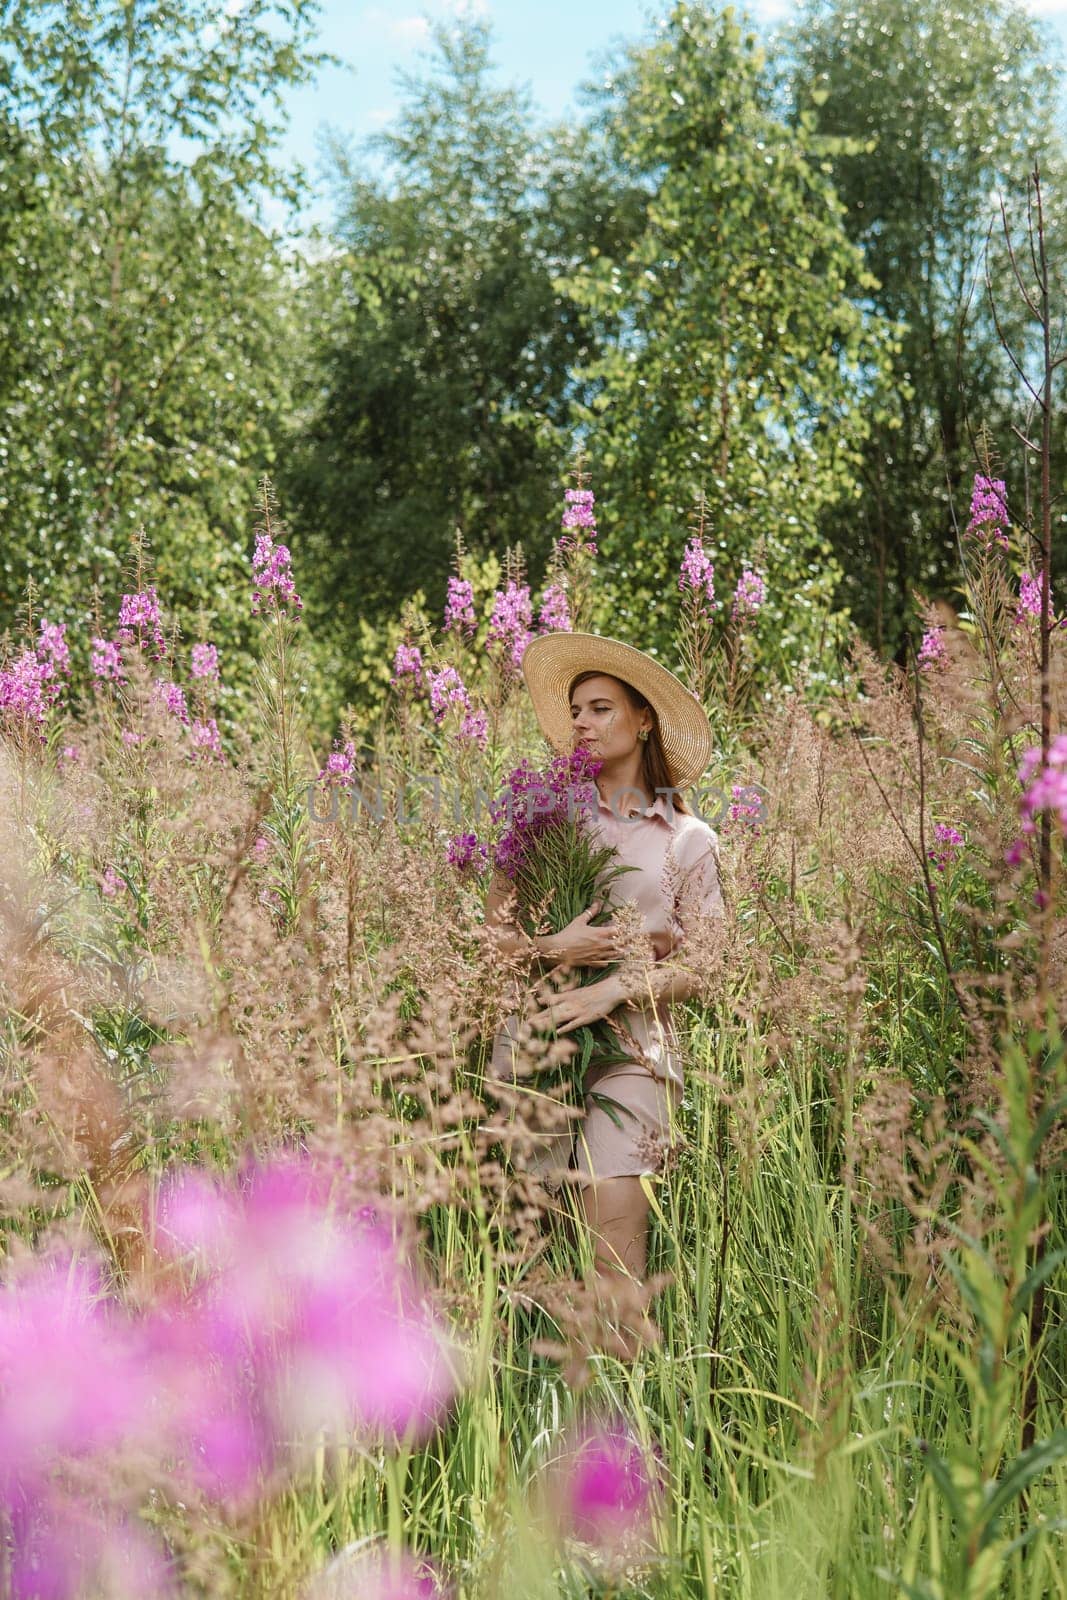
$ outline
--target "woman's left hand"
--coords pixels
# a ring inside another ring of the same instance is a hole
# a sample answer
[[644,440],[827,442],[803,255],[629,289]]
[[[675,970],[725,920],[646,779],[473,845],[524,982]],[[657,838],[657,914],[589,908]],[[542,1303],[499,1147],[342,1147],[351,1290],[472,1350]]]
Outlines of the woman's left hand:
[[538,1031],[553,1029],[559,1035],[593,1023],[607,1016],[629,998],[615,973],[597,982],[582,986],[577,984],[562,988],[549,995],[545,1008],[530,1017],[531,1026]]

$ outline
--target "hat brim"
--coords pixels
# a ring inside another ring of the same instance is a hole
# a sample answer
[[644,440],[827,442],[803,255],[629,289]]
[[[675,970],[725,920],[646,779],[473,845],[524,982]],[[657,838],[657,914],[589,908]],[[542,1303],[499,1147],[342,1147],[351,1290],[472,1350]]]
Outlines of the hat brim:
[[541,729],[556,752],[564,755],[574,747],[569,689],[575,677],[585,671],[599,671],[625,681],[640,693],[656,711],[661,742],[674,785],[685,790],[703,777],[712,753],[713,741],[709,720],[697,698],[668,669],[647,654],[620,641],[591,634],[560,631],[537,636],[528,645],[522,657],[522,670]]

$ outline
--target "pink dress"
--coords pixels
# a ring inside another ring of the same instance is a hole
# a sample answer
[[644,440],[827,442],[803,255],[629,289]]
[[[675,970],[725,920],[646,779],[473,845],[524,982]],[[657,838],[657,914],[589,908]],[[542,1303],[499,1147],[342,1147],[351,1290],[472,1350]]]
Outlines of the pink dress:
[[[586,1111],[576,1142],[572,1134],[548,1140],[537,1164],[546,1178],[569,1166],[588,1179],[635,1175],[657,1169],[657,1155],[672,1143],[671,1121],[683,1088],[682,1060],[668,1001],[653,1006],[651,996],[646,1004],[628,1004],[615,1014],[639,1047],[640,1059],[586,1074]],[[656,960],[661,960],[682,944],[689,918],[723,915],[716,832],[703,820],[668,806],[667,798],[658,795],[652,805],[627,817],[618,814],[601,798],[593,824],[602,840],[614,846],[622,863],[635,869],[620,875],[609,887],[613,904],[634,903],[640,912],[644,933],[651,938]],[[502,1078],[513,1077],[513,1055],[518,1017],[512,1014],[495,1038],[489,1071]],[[611,1115],[588,1096],[593,1091],[608,1098],[626,1113]]]

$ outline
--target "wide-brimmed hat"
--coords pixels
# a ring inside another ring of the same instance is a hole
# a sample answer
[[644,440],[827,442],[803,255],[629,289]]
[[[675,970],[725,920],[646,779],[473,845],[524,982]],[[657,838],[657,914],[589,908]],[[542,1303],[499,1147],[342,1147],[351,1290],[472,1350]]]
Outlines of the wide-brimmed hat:
[[522,669],[540,726],[552,747],[562,755],[574,747],[569,689],[575,677],[586,671],[604,672],[629,684],[653,707],[657,715],[660,740],[675,786],[682,790],[697,782],[706,770],[714,744],[708,717],[695,695],[655,658],[618,640],[585,633],[559,631],[537,636],[527,647],[522,658]]

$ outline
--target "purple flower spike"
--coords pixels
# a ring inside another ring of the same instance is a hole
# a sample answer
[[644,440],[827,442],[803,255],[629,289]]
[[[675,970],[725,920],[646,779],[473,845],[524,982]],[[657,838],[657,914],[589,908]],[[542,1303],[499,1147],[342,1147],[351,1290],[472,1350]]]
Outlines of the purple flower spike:
[[711,558],[704,549],[702,537],[695,535],[688,541],[681,566],[678,583],[680,592],[692,594],[697,605],[705,613],[715,608],[714,567]]
[[939,823],[934,826],[934,847],[927,852],[929,858],[936,870],[942,872],[953,863],[965,842],[963,834],[951,825]]
[[938,625],[924,632],[917,658],[917,662],[920,670],[929,671],[947,663],[948,655],[944,636],[945,630],[943,625]]
[[472,635],[476,627],[476,618],[474,607],[473,587],[468,580],[452,576],[448,580],[444,626],[445,631],[457,630],[468,636]]
[[296,590],[291,571],[291,554],[287,546],[275,543],[268,533],[257,534],[252,563],[253,586],[252,605],[253,615],[265,611],[279,612],[284,607],[299,613],[304,605]]
[[753,621],[766,601],[766,586],[763,577],[753,569],[745,567],[735,589],[731,614],[733,621],[742,624]]
[[594,511],[595,497],[592,491],[583,489],[567,489],[565,493],[565,508],[561,521],[563,533],[556,542],[561,553],[584,551],[593,556],[597,555],[597,528]]
[[571,631],[572,623],[567,594],[562,585],[550,585],[545,589],[538,619],[538,632],[543,633],[554,631]]
[[421,652],[417,646],[402,642],[397,647],[394,655],[392,685],[396,686],[409,677],[417,689],[421,689],[423,666]]
[[197,643],[192,646],[191,657],[191,674],[193,678],[219,681],[218,651],[216,646],[210,643]]
[[974,478],[969,520],[965,530],[965,536],[972,538],[989,548],[993,543],[1005,549],[1009,546],[1006,490],[1004,481],[989,478],[977,473]]
[[93,676],[100,682],[114,682],[123,683],[125,679],[120,648],[117,643],[99,638],[93,638],[90,665]]
[[149,586],[146,590],[122,596],[119,614],[118,638],[121,643],[127,645],[137,644],[141,650],[146,650],[151,645],[153,659],[157,660],[166,655],[166,648],[161,626],[160,604],[155,586]]
[[486,641],[486,649],[498,657],[505,673],[511,677],[519,675],[523,655],[532,635],[532,605],[529,586],[509,581],[505,591],[496,591]]

